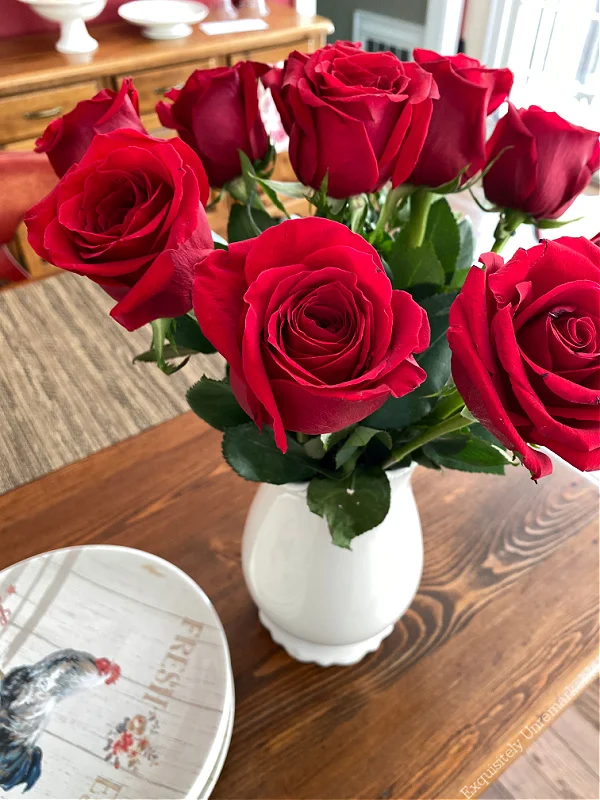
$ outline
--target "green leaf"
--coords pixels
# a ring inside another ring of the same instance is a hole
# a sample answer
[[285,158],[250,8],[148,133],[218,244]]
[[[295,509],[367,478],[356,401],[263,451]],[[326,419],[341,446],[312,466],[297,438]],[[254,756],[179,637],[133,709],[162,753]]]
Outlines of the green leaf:
[[217,381],[204,376],[188,390],[186,395],[189,405],[198,416],[213,427],[219,430],[224,430],[229,427],[241,425],[249,421],[249,417],[238,404],[228,381]]
[[451,355],[446,336],[448,325],[448,316],[451,305],[459,292],[453,291],[428,297],[420,303],[427,313],[431,331],[430,344],[426,351],[416,356],[416,361],[427,372],[427,378],[422,385],[402,398],[389,398],[382,408],[364,420],[366,425],[387,430],[399,429],[412,424],[430,413],[436,402],[436,395],[447,382],[450,376],[450,359]]
[[335,464],[338,469],[342,467],[358,450],[364,448],[373,437],[379,433],[378,429],[360,425],[354,429],[354,430],[342,446],[335,456]]
[[318,465],[309,459],[302,446],[290,436],[287,436],[288,449],[285,455],[275,445],[273,430],[266,428],[261,433],[252,421],[248,423],[226,429],[223,437],[222,448],[224,458],[236,473],[247,480],[281,485],[290,482],[301,482],[309,480],[316,474]]
[[445,275],[444,269],[437,256],[431,242],[425,242],[420,247],[412,249],[407,248],[404,242],[404,237],[400,236],[394,241],[387,260],[393,275],[393,288],[398,289],[406,289],[425,284],[430,284],[437,287],[444,285]]
[[430,343],[426,351],[416,357],[417,362],[427,373],[427,380],[417,389],[421,395],[429,395],[440,391],[450,377],[450,351],[447,341],[448,320],[450,308],[458,294],[457,290],[433,296],[422,301],[421,305],[427,312],[431,332]]
[[443,267],[447,279],[451,278],[456,268],[460,245],[459,227],[446,199],[441,197],[430,207],[425,236],[425,241],[432,243],[436,256]]
[[567,220],[545,219],[536,219],[533,223],[537,228],[542,229],[552,229],[559,228],[565,225],[582,220],[583,216],[578,218]]
[[259,181],[263,187],[264,192],[273,204],[281,211],[285,218],[290,219],[290,216],[287,210],[283,204],[279,199],[276,192],[268,186],[264,185],[263,181]]
[[387,515],[390,504],[390,486],[387,476],[382,469],[363,470],[359,469],[341,480],[333,480],[319,476],[312,479],[308,487],[307,500],[310,511],[326,519],[333,543],[342,548],[350,549],[352,540],[357,536],[381,524]]
[[172,333],[178,351],[182,348],[185,350],[207,354],[215,353],[216,349],[213,346],[203,334],[195,317],[191,313],[175,318]]
[[[279,223],[278,221],[272,218],[264,211],[250,208],[240,204],[234,204],[231,209],[228,224],[228,241],[231,243],[245,240],[256,237],[261,232]],[[250,217],[251,216],[256,228],[252,225]]]
[[239,149],[238,150],[242,172],[242,175],[246,192],[246,196],[250,199],[256,191],[256,177],[253,165],[249,158],[243,150]]
[[505,466],[510,463],[510,457],[492,444],[481,439],[474,438],[467,434],[462,434],[442,438],[424,445],[422,449],[425,456],[439,466],[469,472],[480,472],[503,475]]
[[318,460],[324,457],[326,451],[322,440],[320,436],[310,437],[306,442],[302,443],[304,449],[309,457]]
[[338,443],[344,439],[354,428],[354,425],[333,433],[323,434],[320,437],[326,453],[327,452]]
[[313,190],[299,182],[286,182],[269,180],[257,177],[258,183],[264,187],[270,189],[279,195],[290,198],[299,199],[307,199],[312,195]]
[[[182,358],[197,354],[198,350],[179,347],[176,348],[169,344],[165,344],[163,350],[163,356],[165,360],[177,358]],[[133,357],[133,362],[157,363],[157,354],[152,348]]]
[[458,224],[459,240],[460,240],[459,249],[456,265],[456,270],[469,269],[475,262],[475,250],[476,244],[472,222],[468,217],[464,217]]

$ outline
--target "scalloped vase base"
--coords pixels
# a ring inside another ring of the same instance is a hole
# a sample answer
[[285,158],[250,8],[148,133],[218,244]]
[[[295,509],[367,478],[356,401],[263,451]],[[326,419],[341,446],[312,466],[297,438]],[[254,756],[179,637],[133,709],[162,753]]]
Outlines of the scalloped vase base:
[[287,632],[278,626],[263,612],[259,610],[259,618],[262,624],[269,632],[273,640],[285,649],[292,658],[301,662],[315,663],[322,667],[351,665],[360,661],[368,654],[377,650],[383,640],[392,633],[394,625],[389,625],[380,633],[363,641],[345,645],[324,645],[301,639]]

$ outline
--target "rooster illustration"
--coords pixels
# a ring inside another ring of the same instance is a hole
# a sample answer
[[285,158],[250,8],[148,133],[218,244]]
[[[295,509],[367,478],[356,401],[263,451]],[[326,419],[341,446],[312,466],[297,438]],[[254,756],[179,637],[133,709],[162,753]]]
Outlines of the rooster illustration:
[[46,726],[53,709],[60,700],[79,691],[89,689],[102,683],[113,684],[120,675],[120,667],[106,658],[97,659],[88,653],[65,648],[50,654],[35,664],[14,668],[3,677],[0,671],[0,788],[6,791],[20,784],[25,784],[25,791],[30,790],[41,776],[42,750],[35,743]]

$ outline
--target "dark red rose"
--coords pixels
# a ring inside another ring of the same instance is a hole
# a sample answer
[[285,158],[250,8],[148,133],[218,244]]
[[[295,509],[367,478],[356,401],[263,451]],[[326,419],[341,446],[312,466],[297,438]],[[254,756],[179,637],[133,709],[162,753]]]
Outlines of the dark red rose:
[[[553,112],[547,112],[535,106],[519,110],[510,103],[508,112],[498,123],[487,147],[487,161],[499,158],[482,180],[487,200],[500,206],[524,212],[535,219],[555,219],[563,214],[588,184],[592,175],[600,165],[600,146],[597,133],[571,124]],[[509,149],[500,155],[504,147]]]
[[118,302],[110,315],[128,330],[133,330],[154,319],[179,316],[190,310],[194,264],[213,249],[212,235],[203,207],[208,200],[210,189],[200,160],[186,144],[178,140],[160,140],[132,130],[121,130],[95,137],[79,164],[73,166],[50,194],[28,212],[26,219],[31,245],[38,254],[56,266],[89,277]]
[[220,187],[241,174],[239,150],[243,151],[252,162],[263,159],[270,144],[259,112],[258,93],[258,76],[268,70],[267,66],[250,62],[240,62],[232,67],[221,67],[193,72],[182,89],[171,89],[165,96],[174,103],[159,102],[155,108],[162,124],[177,131],[179,135],[201,158],[212,187]]
[[394,187],[405,181],[414,168],[425,139],[432,111],[433,99],[439,96],[431,74],[413,62],[401,62],[392,53],[363,51],[358,44],[338,42],[323,48],[310,56],[297,52],[291,53],[283,69],[275,68],[262,77],[263,84],[271,89],[284,126],[290,137],[290,161],[300,181],[317,190],[328,173],[328,195],[339,198],[380,189],[391,177]]
[[138,95],[130,78],[125,78],[122,83],[119,92],[109,89],[103,89],[90,99],[79,102],[72,111],[50,123],[35,145],[35,152],[46,154],[57,175],[61,178],[72,165],[80,161],[96,134],[105,133],[124,128],[145,132],[139,113]]
[[482,169],[486,162],[486,118],[506,100],[513,83],[513,75],[509,69],[487,69],[477,60],[461,54],[445,57],[432,51],[416,48],[414,52],[414,60],[433,75],[441,97],[433,105],[433,112],[426,139],[417,164],[408,181],[414,185],[440,186],[453,180],[468,166],[465,178]]
[[452,373],[457,387],[470,411],[505,445],[519,454],[535,479],[552,471],[550,457],[526,444],[543,445],[582,471],[600,469],[600,250],[584,238],[564,237],[518,252],[505,264],[500,256],[490,253],[480,257],[487,269],[472,268],[461,292],[451,308],[448,339],[452,352]]
[[260,428],[264,422],[273,427],[278,448],[286,452],[285,429],[310,434],[333,432],[357,422],[381,407],[390,396],[401,397],[421,384],[427,375],[412,357],[429,346],[429,325],[425,311],[404,291],[393,290],[376,251],[361,237],[339,223],[319,218],[289,220],[264,232],[257,238],[231,245],[228,251],[215,251],[198,266],[194,286],[194,308],[203,332],[229,363],[231,384],[238,401]]

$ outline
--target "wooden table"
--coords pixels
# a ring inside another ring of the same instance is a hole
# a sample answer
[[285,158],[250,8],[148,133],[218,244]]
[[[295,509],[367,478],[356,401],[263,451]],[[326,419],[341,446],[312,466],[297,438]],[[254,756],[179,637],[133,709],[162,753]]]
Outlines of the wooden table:
[[214,798],[459,798],[471,796],[469,787],[496,762],[496,776],[523,749],[551,722],[553,704],[565,705],[592,680],[598,649],[598,563],[597,489],[565,467],[556,467],[554,475],[535,485],[523,469],[510,470],[507,478],[452,472],[441,475],[419,468],[413,481],[425,533],[425,571],[418,596],[382,649],[354,667],[324,669],[292,662],[261,627],[244,585],[240,565],[240,538],[245,515],[256,486],[233,475],[220,456],[219,434],[187,414],[0,497],[0,568],[47,549],[87,543],[112,543],[142,548],[173,561],[199,582],[213,600],[228,634],[236,683],[237,709],[232,746]]

